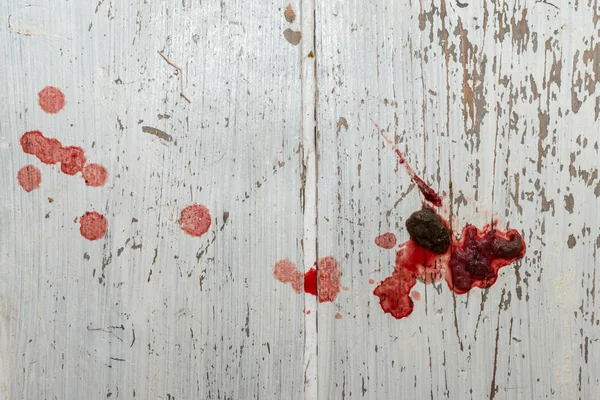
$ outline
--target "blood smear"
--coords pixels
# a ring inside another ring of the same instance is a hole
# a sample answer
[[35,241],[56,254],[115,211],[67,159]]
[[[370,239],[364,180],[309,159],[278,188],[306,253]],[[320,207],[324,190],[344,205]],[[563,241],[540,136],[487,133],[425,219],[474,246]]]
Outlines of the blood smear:
[[387,232],[375,238],[375,244],[380,247],[386,249],[390,249],[394,248],[397,239],[395,234],[390,232]]
[[108,225],[107,219],[102,215],[94,211],[90,212],[86,212],[83,216],[80,217],[80,232],[83,237],[91,241],[100,239],[105,236]]
[[57,113],[64,108],[65,104],[65,97],[61,90],[55,87],[51,86],[47,86],[38,93],[38,102],[43,111],[47,113],[53,114]]
[[17,179],[19,184],[26,192],[30,192],[35,189],[39,188],[42,179],[40,170],[36,167],[32,165],[26,165],[19,170],[17,175]]

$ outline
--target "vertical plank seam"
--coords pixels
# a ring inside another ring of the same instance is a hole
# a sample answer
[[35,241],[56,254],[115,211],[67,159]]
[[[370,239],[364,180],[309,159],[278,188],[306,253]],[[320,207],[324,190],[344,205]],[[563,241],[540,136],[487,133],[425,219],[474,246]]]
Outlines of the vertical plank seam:
[[[316,116],[317,98],[316,75],[316,57],[307,57],[310,52],[315,53],[316,47],[316,19],[315,0],[301,0],[302,31],[303,39],[301,43],[301,57],[302,73],[301,77],[302,97],[302,141],[303,173],[305,177],[302,203],[304,212],[303,221],[304,226],[303,257],[305,268],[311,268],[317,259],[317,172],[316,135],[317,129]],[[304,369],[304,399],[309,400],[318,400],[318,335],[317,328],[318,304],[317,297],[305,295],[305,340],[303,365]]]

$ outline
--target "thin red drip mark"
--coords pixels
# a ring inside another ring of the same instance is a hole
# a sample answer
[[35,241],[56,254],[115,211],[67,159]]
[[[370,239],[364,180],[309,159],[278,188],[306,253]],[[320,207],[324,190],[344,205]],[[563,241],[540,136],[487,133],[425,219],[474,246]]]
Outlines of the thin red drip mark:
[[372,122],[375,126],[378,132],[392,148],[397,156],[399,164],[404,166],[405,169],[410,178],[417,186],[427,201],[438,207],[442,205],[442,198],[427,184],[416,174],[410,164],[406,160],[400,151],[390,138],[383,134],[379,126],[371,119]]

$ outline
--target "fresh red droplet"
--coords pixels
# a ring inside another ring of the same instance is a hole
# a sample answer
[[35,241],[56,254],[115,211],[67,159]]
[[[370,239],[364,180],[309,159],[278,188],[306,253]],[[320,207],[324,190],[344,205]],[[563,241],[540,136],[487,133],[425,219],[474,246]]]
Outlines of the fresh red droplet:
[[394,248],[397,239],[395,234],[390,232],[388,232],[376,237],[375,242],[376,245],[382,248],[386,249],[390,249]]
[[19,184],[26,192],[30,192],[35,189],[39,187],[42,179],[40,170],[36,167],[32,165],[26,165],[19,170],[17,175],[17,179]]
[[312,268],[304,274],[304,288],[305,292],[316,296],[318,292],[317,285],[317,270],[314,268]]
[[86,159],[84,151],[82,148],[74,146],[70,146],[66,147],[63,147],[61,151],[60,164],[61,162],[61,171],[68,175],[74,175],[81,172],[86,162]]
[[93,187],[98,187],[103,186],[106,182],[108,177],[108,173],[104,166],[97,164],[91,163],[93,164],[88,164],[83,168],[82,175],[85,181],[86,185]]
[[25,153],[34,155],[41,161],[46,164],[54,164],[60,161],[62,153],[62,145],[57,139],[47,138],[39,131],[30,131],[23,134],[20,140],[21,147]]
[[82,216],[80,218],[80,232],[83,237],[91,241],[100,239],[105,236],[108,225],[107,219],[102,215],[94,211],[92,212],[87,212]]
[[65,97],[61,90],[55,87],[47,86],[38,93],[38,102],[43,111],[47,113],[53,114],[57,113],[64,108],[65,104]]
[[274,275],[277,280],[283,283],[291,283],[293,290],[298,293],[302,292],[304,288],[304,277],[302,273],[298,270],[295,264],[288,260],[284,259],[277,262],[274,267],[273,272]]
[[200,237],[208,231],[211,225],[211,216],[209,210],[204,205],[198,204],[194,204],[184,208],[181,213],[180,218],[180,225],[182,230],[191,236]]

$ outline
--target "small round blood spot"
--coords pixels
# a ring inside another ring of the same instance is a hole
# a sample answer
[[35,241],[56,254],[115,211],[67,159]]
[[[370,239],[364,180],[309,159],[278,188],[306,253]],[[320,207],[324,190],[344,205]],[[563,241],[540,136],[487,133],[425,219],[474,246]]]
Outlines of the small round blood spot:
[[411,296],[415,301],[419,301],[421,299],[421,295],[419,291],[413,290],[411,294]]
[[376,237],[375,242],[376,245],[382,248],[386,249],[390,249],[394,248],[397,239],[395,234],[390,232],[388,232]]
[[39,187],[42,179],[40,170],[36,167],[32,165],[26,165],[19,170],[17,175],[17,179],[19,184],[26,192],[30,192],[35,189]]
[[211,225],[211,218],[209,210],[204,205],[198,204],[194,204],[184,208],[181,213],[180,218],[180,225],[182,230],[191,236],[200,237],[208,231]]
[[101,164],[88,164],[83,168],[82,175],[85,182],[87,186],[96,187],[102,186],[106,183],[108,176],[107,170]]
[[83,237],[91,241],[101,239],[105,234],[107,229],[108,223],[107,219],[102,215],[94,211],[92,212],[87,212],[82,216],[80,218],[80,232]]
[[84,151],[82,148],[74,146],[70,146],[62,148],[60,160],[61,164],[61,171],[68,175],[74,175],[81,172],[86,162],[86,159]]
[[374,284],[375,282],[375,280],[373,279],[369,279],[369,284]]
[[65,105],[65,97],[61,90],[55,87],[47,86],[38,93],[38,102],[43,111],[47,113],[53,114],[57,113],[62,110]]
[[342,317],[343,317],[341,313],[337,312],[336,311],[335,318],[335,319],[340,320],[338,319],[342,319]]

